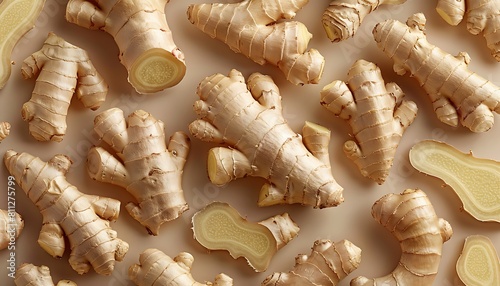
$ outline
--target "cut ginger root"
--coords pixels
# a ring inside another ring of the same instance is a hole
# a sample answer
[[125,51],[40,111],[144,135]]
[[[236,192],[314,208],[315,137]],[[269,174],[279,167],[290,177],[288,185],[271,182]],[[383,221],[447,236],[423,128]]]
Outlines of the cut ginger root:
[[68,237],[70,252],[69,262],[72,268],[79,274],[87,273],[93,267],[98,274],[105,275],[110,275],[114,269],[115,261],[121,261],[124,257],[129,248],[128,244],[118,238],[116,231],[111,229],[109,222],[117,219],[120,208],[120,202],[116,200],[82,193],[67,181],[65,176],[71,165],[70,159],[64,155],[56,155],[46,162],[27,153],[18,153],[10,149],[4,156],[4,163],[10,173],[29,198],[41,212],[43,219],[43,223],[38,240],[39,245],[52,256],[58,258],[62,257],[66,248],[64,235]]
[[249,222],[245,219],[232,207],[228,203],[214,202],[194,214],[192,221],[194,237],[201,245],[210,250],[227,250],[233,258],[245,257],[249,265],[257,272],[262,272],[266,270],[272,258],[276,252],[298,235],[299,228],[291,219],[287,213],[275,216],[258,223]]
[[165,7],[169,0],[143,0],[139,1],[133,0],[70,0],[67,5],[66,14],[67,21],[92,30],[102,30],[110,34],[114,39],[120,51],[119,57],[120,61],[128,71],[128,80],[138,93],[155,93],[178,84],[184,77],[186,70],[184,55],[174,42],[172,33],[167,23],[165,13]]
[[429,140],[425,140],[414,145],[411,149],[409,155],[411,165],[419,171],[438,178],[442,180],[453,189],[460,199],[463,205],[463,209],[479,221],[493,221],[500,222],[500,162],[492,160],[473,157],[472,153],[463,153],[451,146],[445,143]]
[[494,246],[488,237],[481,235],[472,235],[467,237],[461,254],[456,265],[456,270],[460,280],[468,286],[481,286],[485,285],[498,286],[500,285],[500,261]]
[[236,3],[215,3],[190,5],[187,12],[189,21],[209,36],[224,42],[236,53],[240,53],[261,65],[268,63],[278,67],[284,74],[287,80],[296,85],[301,84],[318,83],[322,75],[325,61],[323,56],[315,49],[306,50],[312,35],[303,23],[296,21],[282,21],[282,19],[292,19],[301,8],[307,4],[309,0],[244,0]]
[[45,0],[3,0],[0,4],[0,70],[0,90],[4,87],[10,77],[12,61],[11,60],[11,55],[14,47],[21,38],[25,34],[35,26],[35,23],[45,4]]
[[13,245],[11,240],[13,237],[17,239],[21,233],[24,227],[24,221],[19,213],[12,210],[0,210],[0,250],[5,249],[10,245]]
[[287,273],[275,273],[267,277],[262,284],[264,286],[298,285],[309,286],[314,286],[318,285],[327,286],[334,286],[336,285],[359,266],[361,259],[361,249],[348,240],[344,240],[334,243],[326,239],[322,239],[314,242],[310,256],[304,255],[298,255],[295,260],[296,262],[294,268]]
[[379,184],[383,184],[392,166],[397,147],[406,129],[416,117],[417,107],[414,102],[403,100],[404,94],[397,84],[393,83],[384,84],[380,69],[375,64],[362,60],[357,60],[349,70],[347,82],[335,81],[324,87],[321,92],[321,104],[337,116],[347,121],[351,127],[355,140],[350,140],[344,143],[344,152],[358,167],[362,175],[375,181]]
[[67,129],[66,117],[71,100],[74,94],[81,100],[85,107],[95,110],[99,108],[105,100],[108,90],[108,86],[92,64],[86,52],[82,49],[67,42],[53,33],[49,34],[42,48],[24,60],[22,67],[22,74],[25,79],[37,76],[36,83],[30,101],[24,104],[22,108],[22,119],[28,121],[30,134],[38,141],[62,141]]
[[78,286],[75,282],[68,280],[61,280],[55,285],[50,274],[50,269],[44,265],[40,266],[36,266],[30,263],[24,263],[16,270],[14,282],[16,286]]
[[146,250],[139,255],[139,264],[135,264],[130,267],[128,274],[130,279],[138,286],[152,286],[159,285],[182,286],[186,285],[195,286],[233,286],[233,279],[222,273],[217,275],[214,282],[199,283],[192,278],[191,269],[194,259],[190,253],[182,252],[172,259],[160,250],[151,248]]
[[211,182],[217,185],[223,185],[235,179],[247,176],[258,176],[266,179],[267,183],[262,187],[259,198],[259,206],[266,206],[285,203],[289,204],[298,203],[319,208],[336,206],[343,202],[342,189],[332,176],[328,153],[328,145],[330,138],[330,130],[307,121],[303,129],[303,137],[293,131],[288,125],[282,114],[281,99],[278,88],[271,77],[256,73],[249,76],[247,84],[240,71],[232,70],[228,76],[217,74],[205,78],[198,87],[197,93],[200,98],[193,106],[200,119],[189,124],[189,130],[193,136],[204,141],[228,144],[230,147],[218,147],[210,149],[208,157],[208,172]]
[[116,152],[117,158],[101,147],[94,147],[89,150],[87,160],[87,170],[90,177],[98,181],[114,184],[125,189],[135,198],[136,202],[127,204],[126,208],[130,215],[144,226],[150,234],[158,235],[160,226],[166,222],[178,218],[188,207],[181,187],[183,170],[189,151],[190,144],[188,136],[182,132],[177,132],[171,137],[167,146],[165,141],[164,124],[147,112],[140,110],[135,111],[125,119],[122,109],[112,108],[96,116],[94,123],[94,132]]
[[397,267],[389,274],[383,277],[370,279],[362,276],[356,278],[351,281],[350,286],[385,285],[431,285],[435,279],[440,263],[443,243],[451,238],[453,232],[451,226],[446,220],[437,217],[433,207],[427,196],[423,191],[416,189],[408,189],[400,194],[387,194],[373,204],[372,211],[373,217],[399,240],[402,254]]

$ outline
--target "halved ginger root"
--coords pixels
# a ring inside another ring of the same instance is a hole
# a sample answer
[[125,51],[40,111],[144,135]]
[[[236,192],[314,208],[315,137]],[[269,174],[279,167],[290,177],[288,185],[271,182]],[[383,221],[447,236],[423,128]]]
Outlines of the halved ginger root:
[[269,286],[292,285],[312,285],[335,286],[350,273],[359,267],[361,259],[361,249],[348,240],[344,240],[334,243],[326,239],[322,239],[314,242],[310,256],[304,255],[300,255],[296,257],[296,262],[294,268],[287,273],[274,273],[266,278],[262,285]]
[[371,279],[361,276],[351,280],[350,286],[371,285],[432,285],[437,273],[441,257],[443,243],[451,238],[453,232],[451,226],[446,220],[437,217],[433,207],[427,196],[423,191],[416,189],[408,189],[400,194],[388,194],[376,201],[372,208],[372,216],[399,240],[402,254],[397,267],[389,274],[383,277]]
[[71,100],[74,94],[81,100],[85,107],[95,110],[99,108],[104,101],[108,91],[108,87],[104,80],[91,63],[86,51],[67,42],[53,33],[49,33],[47,38],[42,48],[23,61],[22,74],[25,79],[37,76],[36,83],[30,101],[24,104],[22,108],[22,119],[28,121],[30,134],[39,141],[62,141],[67,128],[66,117]]
[[191,273],[191,269],[194,259],[194,258],[190,253],[182,252],[175,257],[173,259],[158,249],[147,249],[139,255],[139,264],[135,264],[130,267],[128,273],[129,277],[136,285],[143,286],[163,285],[180,286],[188,285],[193,286],[233,286],[233,279],[222,273],[217,275],[213,283],[210,282],[200,283],[194,280]]
[[350,140],[344,143],[344,152],[358,167],[362,175],[375,181],[379,184],[383,184],[392,166],[397,147],[404,132],[416,117],[417,107],[414,102],[403,100],[404,94],[397,84],[393,83],[384,84],[380,70],[375,64],[362,60],[357,60],[349,70],[347,82],[335,81],[324,87],[321,92],[321,104],[337,116],[347,121],[352,129],[355,140]]
[[472,235],[467,237],[461,254],[456,265],[456,270],[460,280],[468,286],[478,286],[487,285],[496,286],[500,285],[500,261],[494,246],[488,237],[481,235]]
[[10,123],[6,122],[0,122],[0,142],[4,140],[5,138],[9,136],[11,127]]
[[192,219],[193,230],[195,239],[203,246],[210,250],[227,250],[233,258],[245,257],[249,265],[257,272],[261,272],[266,270],[272,258],[276,252],[297,236],[299,228],[286,213],[272,217],[268,219],[258,223],[249,222],[244,218],[232,207],[228,204],[219,202],[213,202],[195,214]]
[[4,87],[10,77],[11,71],[11,55],[14,47],[24,34],[25,34],[35,26],[35,23],[45,4],[45,0],[3,0],[0,4],[0,86],[0,90]]
[[50,269],[44,265],[40,266],[36,266],[30,263],[23,263],[16,271],[14,282],[16,286],[70,286],[74,286],[78,285],[74,282],[69,280],[61,280],[55,285],[50,274]]
[[136,199],[136,203],[131,202],[125,206],[130,215],[144,226],[150,234],[157,235],[160,227],[163,223],[178,218],[188,207],[181,187],[183,170],[189,151],[190,144],[188,136],[182,132],[177,132],[171,137],[167,146],[165,141],[164,124],[145,111],[141,110],[135,111],[125,119],[123,112],[120,108],[112,108],[96,116],[94,123],[94,132],[116,152],[117,158],[101,147],[94,147],[89,150],[87,160],[87,170],[90,177],[96,180],[117,185],[125,189]]
[[197,92],[201,100],[195,101],[194,108],[200,118],[189,125],[190,132],[195,137],[207,142],[225,143],[231,147],[211,148],[208,157],[208,171],[210,179],[215,185],[223,185],[235,179],[249,175],[265,178],[268,182],[262,187],[259,199],[259,206],[266,206],[285,203],[299,203],[320,208],[335,206],[343,202],[342,189],[332,176],[328,153],[330,130],[315,124],[306,123],[303,129],[303,138],[289,127],[282,115],[281,99],[278,88],[270,77],[257,73],[251,74],[246,85],[244,76],[238,70],[232,70],[227,77],[221,74],[216,74],[204,79],[198,87]]
[[461,51],[457,56],[453,56],[428,42],[424,33],[426,19],[423,14],[419,13],[409,17],[406,25],[396,20],[387,20],[376,25],[373,34],[379,48],[385,52],[394,62],[394,71],[400,75],[410,72],[411,76],[417,79],[431,99],[435,113],[440,121],[451,126],[457,126],[460,119],[461,124],[474,132],[483,132],[489,130],[494,125],[494,116],[492,112],[500,113],[500,88],[477,74],[469,70],[467,66],[470,60],[469,54]]
[[442,180],[453,189],[460,199],[463,205],[464,210],[480,221],[493,221],[500,222],[500,162],[487,159],[476,158],[472,156],[472,152],[464,153],[445,143],[429,140],[425,140],[414,145],[409,152],[410,162],[414,168],[421,172],[438,178]]
[[116,200],[82,193],[67,181],[65,176],[71,165],[70,159],[63,155],[56,155],[46,162],[27,153],[18,153],[10,149],[4,156],[4,162],[9,172],[15,179],[17,183],[38,208],[43,216],[43,223],[38,240],[39,245],[52,256],[58,258],[62,257],[66,248],[64,235],[68,236],[69,246],[71,250],[69,261],[72,268],[79,274],[87,273],[92,266],[98,274],[107,275],[112,273],[116,261],[121,261],[128,250],[128,244],[117,238],[117,233],[110,228],[109,221],[115,221],[119,214],[120,202]]
[[315,49],[306,50],[312,35],[303,23],[296,21],[282,21],[282,19],[292,19],[301,8],[308,3],[308,0],[244,0],[240,2],[223,4],[219,3],[199,4],[189,6],[187,14],[190,22],[209,36],[224,42],[235,52],[242,54],[261,65],[268,63],[278,67],[284,74],[287,80],[294,84],[301,84],[318,83],[321,78],[325,61],[323,56]]
[[21,216],[17,212],[8,210],[0,210],[0,250],[7,248],[9,245],[13,245],[12,239],[14,238],[17,239],[21,233],[24,227],[24,221]]
[[139,1],[133,0],[70,0],[67,5],[66,16],[67,21],[92,30],[102,30],[110,34],[114,39],[120,51],[119,57],[120,61],[128,71],[128,80],[138,93],[155,93],[178,84],[184,77],[186,70],[184,55],[174,43],[172,33],[167,23],[164,9],[169,0],[143,0]]

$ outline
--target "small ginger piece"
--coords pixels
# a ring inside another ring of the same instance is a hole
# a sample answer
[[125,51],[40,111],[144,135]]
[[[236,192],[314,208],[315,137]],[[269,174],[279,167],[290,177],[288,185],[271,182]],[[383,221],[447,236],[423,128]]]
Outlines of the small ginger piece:
[[409,155],[412,166],[421,172],[438,178],[442,180],[453,189],[460,199],[463,205],[463,209],[479,221],[493,221],[500,222],[500,162],[492,160],[473,157],[472,152],[464,153],[445,143],[429,140],[425,140],[414,145],[411,149]]
[[481,286],[485,285],[498,286],[500,285],[500,261],[494,246],[488,237],[481,235],[472,235],[467,237],[461,254],[456,265],[456,270],[460,280],[468,286]]
[[423,14],[419,13],[409,17],[406,25],[396,20],[387,20],[376,25],[373,34],[379,48],[385,52],[394,62],[394,70],[400,75],[410,72],[411,76],[415,78],[427,93],[432,102],[434,110],[439,120],[451,126],[457,126],[459,121],[473,132],[483,132],[489,130],[494,125],[494,116],[492,112],[500,113],[500,88],[467,68],[470,58],[467,53],[461,52],[455,57],[428,42],[424,33],[426,19]]
[[50,269],[44,265],[40,266],[36,266],[30,263],[23,263],[16,271],[14,282],[16,286],[78,286],[75,282],[68,280],[61,280],[55,285],[50,274]]
[[135,198],[136,202],[127,203],[126,208],[130,215],[144,226],[150,234],[158,235],[160,226],[165,222],[176,219],[188,208],[181,185],[183,169],[189,150],[190,143],[187,135],[182,132],[177,132],[171,137],[167,146],[165,141],[164,124],[145,111],[141,110],[135,111],[125,119],[123,111],[117,108],[112,108],[96,116],[94,123],[94,132],[116,152],[117,158],[101,147],[94,147],[89,150],[87,161],[87,171],[91,178],[99,181],[113,184],[124,188]]
[[417,110],[416,104],[412,101],[403,100],[404,94],[397,84],[393,83],[384,84],[380,69],[375,64],[362,60],[357,60],[349,70],[347,82],[339,81],[334,81],[323,88],[321,92],[321,104],[337,116],[347,121],[351,127],[355,140],[350,140],[344,143],[344,152],[358,167],[362,175],[375,181],[379,184],[383,184],[392,166],[397,147],[407,127],[412,123],[416,116]]
[[323,127],[307,122],[303,129],[303,137],[293,132],[282,115],[281,98],[278,88],[271,77],[256,73],[252,74],[245,84],[245,79],[239,71],[233,69],[228,76],[217,74],[205,78],[198,87],[197,93],[200,98],[193,106],[200,119],[189,124],[189,130],[194,137],[208,142],[223,143],[230,146],[211,148],[208,157],[208,172],[211,182],[217,185],[223,185],[235,179],[247,176],[258,176],[266,179],[267,183],[262,187],[259,198],[259,206],[266,206],[287,203],[299,203],[319,208],[336,206],[343,201],[342,189],[332,176],[328,153],[328,145],[330,138],[330,131]]
[[0,210],[0,250],[8,248],[13,238],[17,239],[21,233],[24,227],[24,221],[20,215],[16,212],[12,210]]
[[66,118],[69,106],[74,93],[81,100],[85,107],[95,110],[99,108],[104,101],[108,91],[108,87],[104,80],[91,63],[86,51],[67,42],[53,33],[49,33],[48,37],[41,49],[24,60],[22,67],[22,74],[25,79],[37,76],[36,83],[30,101],[24,104],[22,108],[22,119],[28,121],[30,134],[39,141],[62,141],[67,129]]
[[138,93],[155,93],[178,84],[184,77],[186,70],[184,55],[174,42],[172,32],[167,23],[165,13],[165,7],[169,0],[70,0],[67,5],[66,12],[67,21],[92,30],[103,30],[113,37],[120,51],[119,57],[120,61],[128,71],[128,80]]
[[35,23],[45,4],[45,0],[3,0],[0,4],[0,55],[1,59],[0,66],[0,90],[4,87],[10,77],[12,64],[11,57],[12,51],[14,47],[21,38],[25,34],[35,26]]
[[385,285],[432,285],[437,273],[440,263],[443,243],[451,238],[453,232],[451,226],[446,220],[437,217],[433,207],[427,196],[423,191],[416,189],[408,189],[400,194],[387,194],[373,204],[372,211],[372,217],[394,235],[400,243],[402,253],[399,263],[391,273],[383,277],[370,279],[362,276],[356,278],[351,281],[350,286]]
[[5,138],[9,136],[11,127],[10,123],[6,122],[0,122],[0,142],[4,140]]
[[240,53],[261,65],[268,63],[278,67],[284,74],[287,80],[296,85],[301,84],[318,83],[321,78],[325,61],[323,56],[315,49],[306,50],[312,35],[303,23],[296,21],[282,21],[282,19],[292,19],[301,8],[307,4],[309,0],[245,0],[235,3],[220,3],[198,4],[189,6],[187,14],[190,22],[209,36],[225,43],[236,53]]
[[295,285],[312,286],[320,285],[325,286],[335,286],[350,273],[359,267],[361,259],[361,249],[348,240],[344,240],[334,243],[326,239],[322,239],[314,242],[310,256],[304,255],[298,255],[293,269],[287,273],[275,273],[267,277],[261,285],[265,286]]
[[244,257],[252,268],[257,272],[261,272],[266,270],[272,258],[276,252],[290,241],[297,236],[299,229],[297,225],[291,220],[287,213],[275,216],[258,223],[249,222],[244,218],[232,207],[228,203],[215,202],[208,205],[193,216],[192,221],[194,237],[201,245],[210,250],[227,250],[233,258]]
[[110,228],[109,221],[115,221],[119,214],[120,204],[118,200],[81,193],[76,187],[68,182],[65,176],[71,165],[70,159],[64,155],[55,155],[47,163],[27,153],[18,153],[9,149],[4,155],[4,163],[10,173],[29,198],[41,212],[43,219],[43,223],[38,240],[39,245],[52,256],[58,258],[62,257],[66,248],[64,235],[68,237],[70,252],[69,262],[72,268],[79,274],[87,273],[92,266],[99,275],[110,275],[114,269],[115,261],[121,261],[128,250],[128,244],[118,238],[116,232]]
[[128,273],[129,277],[136,285],[141,286],[167,285],[176,286],[182,286],[186,285],[195,286],[233,286],[233,279],[223,273],[216,275],[214,283],[208,282],[204,283],[200,283],[194,280],[191,273],[191,269],[194,259],[194,258],[190,253],[182,252],[172,259],[172,258],[157,249],[147,249],[139,255],[139,264],[135,264],[130,267]]

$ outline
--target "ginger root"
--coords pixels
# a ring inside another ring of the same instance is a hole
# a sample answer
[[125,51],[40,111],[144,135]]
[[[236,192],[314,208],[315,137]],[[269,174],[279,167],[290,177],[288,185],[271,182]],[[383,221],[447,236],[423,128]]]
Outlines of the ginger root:
[[56,155],[46,162],[27,153],[18,153],[10,149],[4,156],[4,162],[8,170],[33,203],[37,206],[43,217],[43,223],[38,240],[39,245],[52,256],[58,258],[62,257],[66,248],[64,235],[67,236],[71,251],[69,261],[72,268],[79,274],[87,273],[92,266],[98,274],[109,275],[113,271],[115,261],[121,261],[128,250],[128,244],[117,238],[117,233],[110,228],[109,222],[117,219],[120,207],[120,202],[116,200],[82,193],[67,181],[65,176],[71,165],[70,159],[64,155]]
[[10,77],[11,71],[11,55],[14,47],[24,34],[25,34],[35,26],[35,23],[45,4],[45,0],[3,0],[0,4],[0,58],[0,90],[4,87]]
[[108,91],[108,87],[104,80],[94,67],[85,51],[67,42],[53,33],[49,34],[42,48],[24,60],[22,67],[22,74],[25,79],[38,75],[30,101],[24,104],[22,108],[22,119],[28,121],[30,134],[39,141],[62,141],[67,128],[66,117],[71,100],[74,94],[81,100],[85,107],[95,110],[99,108],[104,101]]
[[[55,285],[50,274],[50,271],[48,267],[44,265],[40,266],[36,266],[30,263],[23,263],[16,271],[14,282],[16,286],[53,286]],[[55,286],[78,286],[75,282],[68,280],[60,280]]]
[[500,88],[489,81],[481,77],[467,68],[470,58],[468,54],[463,52],[454,57],[428,42],[424,33],[424,28],[426,20],[424,14],[418,13],[409,18],[406,25],[396,20],[387,20],[376,25],[373,34],[379,48],[383,50],[388,56],[394,60],[394,71],[400,75],[410,72],[412,77],[415,77],[430,97],[435,112],[439,120],[451,126],[457,126],[460,119],[461,124],[474,132],[483,132],[489,130],[494,125],[494,117],[492,111],[500,113]]
[[335,81],[325,86],[321,92],[321,104],[337,116],[347,121],[351,127],[355,140],[350,140],[344,143],[344,153],[357,165],[363,176],[370,178],[379,184],[383,184],[388,175],[393,162],[397,147],[405,130],[416,119],[417,107],[414,102],[403,100],[404,94],[397,84],[393,83],[384,84],[380,70],[375,64],[362,60],[357,60],[349,70],[347,82]]
[[278,88],[270,77],[257,73],[251,74],[246,85],[244,76],[238,70],[232,70],[227,77],[221,74],[216,74],[204,79],[198,87],[197,92],[201,100],[195,101],[194,108],[200,118],[189,125],[189,130],[193,136],[204,141],[220,143],[225,143],[231,147],[211,148],[208,157],[208,171],[210,179],[215,185],[223,185],[235,179],[249,175],[265,178],[268,182],[262,187],[259,199],[259,206],[266,206],[285,203],[299,203],[320,208],[335,206],[343,202],[342,189],[332,176],[328,153],[330,130],[315,124],[306,123],[303,130],[303,138],[291,130],[282,115],[281,99]]
[[493,285],[500,286],[500,261],[494,246],[488,237],[481,235],[471,235],[466,238],[461,255],[457,261],[456,270],[459,277],[462,282],[469,286]]
[[308,3],[308,0],[244,0],[240,2],[223,4],[217,3],[190,5],[187,13],[190,22],[209,36],[224,42],[236,53],[240,53],[261,65],[268,63],[278,67],[284,74],[287,80],[294,84],[301,84],[318,83],[321,78],[325,61],[323,56],[315,49],[306,50],[312,35],[303,23],[296,21],[280,21],[284,19],[292,19],[301,8]]
[[21,233],[24,227],[24,221],[20,215],[17,212],[8,210],[0,210],[0,250],[5,249],[9,246],[9,244],[13,238],[17,239]]
[[344,240],[334,243],[326,239],[322,239],[314,242],[310,256],[304,255],[297,255],[294,269],[286,273],[275,273],[267,277],[261,285],[268,286],[293,285],[312,285],[335,286],[350,273],[355,270],[359,266],[361,259],[361,250],[348,240]]
[[206,248],[210,250],[227,250],[233,258],[245,257],[249,265],[257,272],[261,272],[266,270],[272,258],[276,252],[298,235],[299,228],[291,219],[287,213],[275,216],[258,223],[249,222],[244,218],[232,207],[228,203],[214,202],[194,214],[192,221],[194,236],[197,241]]
[[163,285],[180,286],[188,285],[195,286],[233,286],[233,279],[223,273],[216,275],[214,283],[209,282],[201,283],[195,281],[191,274],[191,269],[194,259],[194,258],[190,253],[182,252],[172,259],[161,251],[157,249],[147,249],[139,255],[139,264],[132,265],[129,269],[129,277],[136,285],[143,286]]
[[135,111],[125,119],[122,109],[112,108],[96,116],[94,123],[94,130],[102,140],[112,147],[119,159],[100,147],[93,147],[88,151],[87,170],[90,177],[96,180],[117,185],[125,189],[136,199],[137,203],[128,203],[126,208],[130,215],[144,226],[150,234],[157,235],[160,227],[164,222],[176,219],[188,208],[181,185],[183,169],[189,150],[190,143],[187,135],[182,132],[175,132],[166,146],[163,122],[155,118],[150,114],[142,110]]
[[408,189],[400,194],[387,194],[373,204],[372,211],[373,217],[396,237],[400,243],[402,255],[397,267],[389,274],[383,277],[371,279],[360,276],[351,281],[351,286],[370,285],[432,285],[437,273],[441,256],[443,243],[450,239],[452,235],[452,228],[446,220],[437,217],[433,207],[427,196],[423,191],[416,189]]
[[4,140],[5,138],[9,136],[11,127],[10,123],[6,122],[0,122],[0,142]]
[[87,0],[70,0],[67,5],[66,16],[67,21],[92,30],[102,30],[110,34],[114,39],[120,51],[119,57],[120,61],[128,71],[128,80],[138,93],[155,93],[178,84],[184,77],[186,70],[184,55],[173,41],[172,33],[167,23],[164,10],[169,0],[99,0],[95,1]]

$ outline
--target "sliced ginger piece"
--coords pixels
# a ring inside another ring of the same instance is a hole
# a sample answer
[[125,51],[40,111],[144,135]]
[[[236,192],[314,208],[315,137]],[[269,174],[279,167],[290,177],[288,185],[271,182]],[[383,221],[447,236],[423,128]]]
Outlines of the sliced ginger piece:
[[439,178],[452,188],[459,197],[462,202],[464,210],[480,221],[493,221],[500,222],[500,162],[492,160],[473,157],[472,152],[468,153],[463,153],[451,146],[445,143],[430,140],[426,140],[418,143],[412,147],[409,154],[411,165],[421,172]]
[[459,277],[467,286],[481,286],[483,285],[500,286],[500,262],[494,246],[488,237],[481,235],[472,235],[467,237],[461,254],[456,265],[456,270]]

